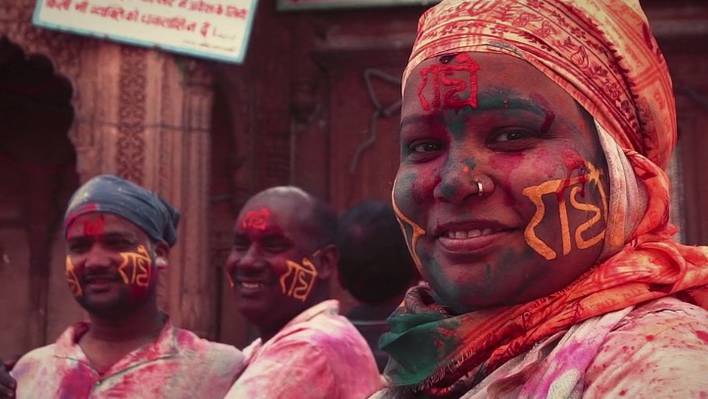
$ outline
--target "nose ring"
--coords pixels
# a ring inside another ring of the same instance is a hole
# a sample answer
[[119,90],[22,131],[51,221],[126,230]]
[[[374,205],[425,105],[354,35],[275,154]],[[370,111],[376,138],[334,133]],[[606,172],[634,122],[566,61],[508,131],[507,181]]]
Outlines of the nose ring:
[[484,195],[484,187],[481,181],[477,180],[475,180],[476,185],[478,190],[476,195],[480,197]]

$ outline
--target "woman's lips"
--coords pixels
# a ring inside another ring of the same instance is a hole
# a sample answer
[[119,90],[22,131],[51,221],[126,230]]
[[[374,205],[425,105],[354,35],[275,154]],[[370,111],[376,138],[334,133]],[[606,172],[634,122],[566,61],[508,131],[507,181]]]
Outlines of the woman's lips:
[[504,240],[513,230],[509,229],[501,229],[486,228],[482,229],[456,230],[447,231],[437,238],[438,241],[445,250],[455,253],[468,253],[480,251],[493,244]]

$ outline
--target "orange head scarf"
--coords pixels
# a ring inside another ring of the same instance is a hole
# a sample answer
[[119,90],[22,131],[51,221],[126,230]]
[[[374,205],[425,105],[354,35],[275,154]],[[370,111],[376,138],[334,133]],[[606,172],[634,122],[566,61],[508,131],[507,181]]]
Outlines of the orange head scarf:
[[[638,2],[634,0],[444,0],[421,17],[413,50],[403,76],[403,88],[412,70],[421,62],[432,57],[469,51],[502,53],[525,60],[565,90],[594,117],[609,169],[610,193],[605,247],[601,262],[563,290],[525,304],[455,316],[433,303],[429,292],[412,292],[391,319],[391,333],[383,337],[379,345],[392,356],[386,375],[394,385],[410,386],[428,393],[449,392],[450,375],[474,375],[481,378],[509,359],[523,352],[542,339],[584,320],[653,299],[678,293],[704,306],[701,296],[708,281],[708,248],[684,246],[671,240],[676,230],[669,222],[670,184],[665,171],[677,139],[675,105],[668,69]],[[420,350],[427,344],[436,349]]]

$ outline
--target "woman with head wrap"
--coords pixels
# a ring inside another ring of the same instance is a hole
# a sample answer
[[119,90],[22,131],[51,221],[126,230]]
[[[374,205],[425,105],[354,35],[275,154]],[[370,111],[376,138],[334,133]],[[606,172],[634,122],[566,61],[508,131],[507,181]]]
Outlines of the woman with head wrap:
[[428,284],[413,288],[389,321],[392,329],[379,343],[391,358],[386,371],[389,387],[377,395],[386,398],[431,397],[587,398],[598,397],[696,397],[708,393],[708,314],[705,310],[705,287],[708,282],[708,248],[684,246],[671,240],[676,230],[669,222],[669,182],[665,169],[676,141],[675,106],[667,67],[637,0],[445,0],[421,16],[417,38],[404,76],[401,130],[401,162],[393,191],[393,203],[412,256]]

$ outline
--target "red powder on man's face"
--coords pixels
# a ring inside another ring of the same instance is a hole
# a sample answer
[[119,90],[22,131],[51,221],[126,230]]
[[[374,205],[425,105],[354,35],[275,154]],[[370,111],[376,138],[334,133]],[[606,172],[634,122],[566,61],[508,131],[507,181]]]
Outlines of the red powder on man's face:
[[97,215],[96,217],[85,221],[83,224],[83,236],[96,236],[103,235],[105,231],[105,220],[103,215]]
[[267,230],[270,224],[271,213],[268,208],[262,208],[257,210],[253,210],[246,213],[241,223],[241,227],[244,231],[257,232],[263,232]]

